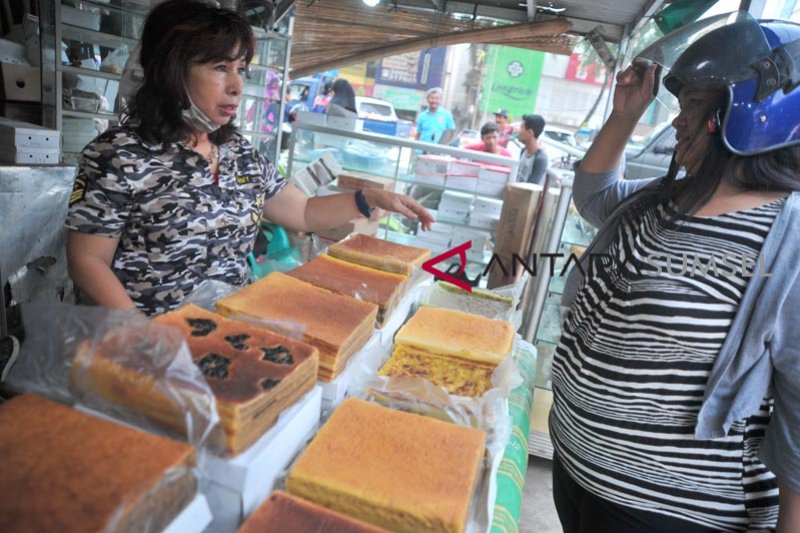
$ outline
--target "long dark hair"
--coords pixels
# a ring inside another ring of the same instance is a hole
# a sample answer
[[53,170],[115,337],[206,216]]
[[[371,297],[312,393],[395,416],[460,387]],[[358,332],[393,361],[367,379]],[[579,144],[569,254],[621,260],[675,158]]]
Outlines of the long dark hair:
[[[710,136],[702,159],[693,173],[687,169],[688,175],[684,178],[676,181],[667,176],[640,190],[623,201],[618,208],[620,212],[627,211],[629,216],[637,216],[666,199],[671,199],[677,206],[677,215],[691,215],[708,202],[723,179],[742,188],[757,191],[785,192],[800,191],[800,144],[752,156],[736,156],[724,144],[718,127],[718,132]],[[714,118],[727,102],[724,96],[720,100],[711,103],[696,128],[704,128],[706,123]]]
[[334,94],[330,101],[329,105],[338,105],[352,112],[356,112],[355,95],[354,91],[350,83],[346,79],[340,78],[334,82],[333,87]]
[[[199,0],[170,0],[155,7],[146,19],[141,39],[140,62],[144,71],[144,81],[126,110],[124,124],[130,124],[145,140],[155,143],[172,142],[185,139],[194,133],[181,118],[181,111],[190,107],[187,85],[188,72],[192,64],[238,59],[229,56],[235,51],[248,63],[254,55],[255,44],[251,27],[246,20],[233,11],[217,8]],[[229,140],[236,130],[235,124],[228,123],[209,135],[213,143],[220,144]]]

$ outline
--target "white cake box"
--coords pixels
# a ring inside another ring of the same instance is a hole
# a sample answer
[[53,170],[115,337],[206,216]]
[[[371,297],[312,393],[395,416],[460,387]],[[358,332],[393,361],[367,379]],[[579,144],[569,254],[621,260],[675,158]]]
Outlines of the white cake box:
[[316,385],[309,393],[281,413],[276,424],[248,449],[234,458],[226,459],[207,454],[204,470],[209,481],[204,490],[214,518],[209,530],[223,533],[236,531],[242,521],[270,494],[277,479],[318,429],[321,416],[322,389]]
[[3,145],[0,149],[0,162],[21,165],[58,165],[60,157],[60,150],[57,148],[19,148],[9,145]]
[[461,224],[466,223],[467,219],[469,215],[469,211],[465,210],[455,209],[441,209],[441,207],[439,211],[440,215],[439,216],[441,220],[451,221],[452,222]]
[[[451,238],[450,234],[427,232],[423,234],[417,235],[415,241],[418,246],[429,248],[433,251],[436,250],[443,250],[449,247]],[[432,255],[436,255],[434,252]]]
[[481,164],[475,162],[458,160],[454,160],[449,164],[448,174],[478,177],[482,167]]
[[446,178],[446,186],[449,188],[470,191],[475,191],[477,187],[478,178],[474,176],[466,176],[462,175],[448,174]]
[[476,190],[477,193],[482,194],[494,196],[503,196],[507,185],[506,183],[502,183],[490,181],[481,181],[479,178]]
[[433,176],[443,176],[448,173],[450,164],[453,159],[448,156],[441,156],[429,154],[425,154],[417,157],[415,165],[415,174]]
[[492,231],[496,230],[499,223],[499,218],[492,218],[481,216],[477,216],[473,213],[470,218],[470,225],[475,227]]
[[473,213],[491,217],[499,219],[502,213],[503,201],[498,199],[476,198],[474,205]]
[[203,532],[212,521],[212,514],[206,497],[202,494],[198,493],[193,501],[163,530],[163,533],[176,533]]
[[510,179],[511,168],[496,166],[481,166],[479,174],[479,179],[482,181],[489,181],[499,183],[507,183]]
[[440,211],[444,205],[444,207],[462,206],[471,207],[474,198],[472,194],[452,191],[445,191],[442,195],[439,207]]
[[438,220],[438,210],[435,216],[436,220],[431,226],[430,232],[434,232],[442,234],[446,234],[449,237],[452,233],[454,226],[445,222],[442,222]]
[[414,174],[413,180],[418,183],[423,184],[432,185],[438,187],[445,187],[446,175],[444,174],[438,175],[434,175]]
[[12,146],[18,149],[23,148],[35,148],[37,149],[48,148],[58,151],[60,136],[58,131],[49,129],[33,124],[8,119],[4,117],[0,117],[0,146],[8,147]]

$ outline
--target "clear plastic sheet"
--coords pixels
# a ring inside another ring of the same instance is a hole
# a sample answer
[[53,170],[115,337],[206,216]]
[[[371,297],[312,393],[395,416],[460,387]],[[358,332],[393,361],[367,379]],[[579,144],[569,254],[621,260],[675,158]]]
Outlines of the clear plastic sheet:
[[[181,306],[193,304],[212,312],[216,312],[216,302],[241,290],[240,287],[213,280],[205,280],[182,302]],[[274,332],[296,340],[302,341],[307,325],[289,321],[271,320],[242,314],[227,316],[231,320],[236,320],[267,329]]]
[[167,470],[156,485],[149,490],[143,495],[137,494],[118,506],[105,529],[105,533],[135,531],[145,533],[157,533],[165,530],[192,501],[196,496],[198,485],[192,468],[187,465],[186,467],[177,467]]
[[217,301],[238,292],[242,288],[221,281],[213,280],[204,280],[187,296],[181,304],[181,307],[189,304],[193,304],[212,312],[215,310]]
[[205,446],[214,451],[223,444],[224,438],[217,413],[215,399],[201,372],[193,362],[180,331],[150,322],[140,314],[95,307],[35,303],[23,305],[22,313],[26,337],[18,363],[13,368],[8,379],[9,386],[17,390],[36,393],[69,404],[79,403],[93,410],[130,425],[157,434],[164,434],[192,444],[199,449]]

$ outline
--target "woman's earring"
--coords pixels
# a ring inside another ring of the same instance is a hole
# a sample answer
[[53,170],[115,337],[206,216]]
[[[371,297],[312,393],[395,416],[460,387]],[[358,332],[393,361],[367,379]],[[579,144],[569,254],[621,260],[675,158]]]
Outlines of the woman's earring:
[[713,134],[716,130],[716,123],[713,119],[709,119],[707,123],[707,131],[709,134]]

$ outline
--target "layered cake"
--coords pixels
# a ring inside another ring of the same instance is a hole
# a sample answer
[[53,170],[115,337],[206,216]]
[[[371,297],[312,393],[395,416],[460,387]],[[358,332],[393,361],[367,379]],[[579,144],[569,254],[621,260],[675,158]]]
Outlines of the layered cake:
[[4,533],[53,532],[118,531],[122,532],[161,531],[186,507],[196,494],[196,480],[192,472],[195,461],[194,449],[189,445],[99,419],[35,395],[22,395],[0,405],[0,528]]
[[273,531],[284,533],[305,533],[309,532],[334,533],[388,533],[386,530],[311,503],[281,491],[274,491],[267,500],[257,508],[237,532],[240,533],[261,533]]
[[287,273],[288,275],[335,293],[349,296],[378,305],[377,323],[380,328],[388,316],[402,297],[407,279],[404,275],[386,272],[333,258],[327,255],[320,255],[315,259]]
[[363,347],[372,334],[378,310],[378,305],[328,291],[276,271],[238,292],[217,302],[217,308],[220,313],[228,316],[243,315],[266,320],[294,323],[304,326],[303,340],[319,349],[320,357],[318,379],[322,381],[331,381],[343,370],[350,357]]
[[153,319],[158,323],[178,328],[185,334],[193,359],[204,375],[215,396],[219,415],[227,439],[227,451],[234,455],[246,449],[275,424],[280,413],[298,400],[314,387],[318,368],[319,352],[315,347],[240,321],[231,320],[193,305],[188,305]]
[[508,319],[512,317],[515,308],[513,297],[500,295],[486,289],[473,288],[470,293],[449,283],[439,281],[434,284],[429,294],[427,302],[430,306],[447,308],[466,312],[494,319]]
[[430,255],[430,250],[423,248],[414,247],[398,244],[362,234],[355,234],[350,237],[329,247],[327,253],[333,257],[354,263],[390,272],[410,275],[413,269],[420,266]]
[[[188,305],[153,319],[155,323],[177,328],[185,337],[193,360],[202,372],[214,395],[222,427],[225,433],[225,452],[234,456],[246,449],[275,424],[280,413],[303,396],[314,386],[318,364],[318,351],[314,347],[245,323],[231,320],[193,305]],[[146,415],[170,426],[180,428],[182,414],[177,402],[166,397],[157,385],[156,376],[145,375],[130,358],[119,358],[116,339],[109,337],[91,352],[86,344],[78,351],[73,366],[73,380],[116,404]]]
[[490,319],[469,313],[432,307],[423,307],[397,332],[393,354],[380,371],[379,376],[404,376],[421,377],[446,388],[449,393],[464,396],[480,396],[492,387],[491,376],[498,365],[513,349],[514,326],[508,322]]
[[286,485],[288,492],[301,498],[395,532],[422,533],[463,532],[467,522],[473,494],[480,475],[484,451],[484,433],[479,430],[455,425],[419,415],[397,411],[350,397],[342,403],[310,444],[289,474]]

